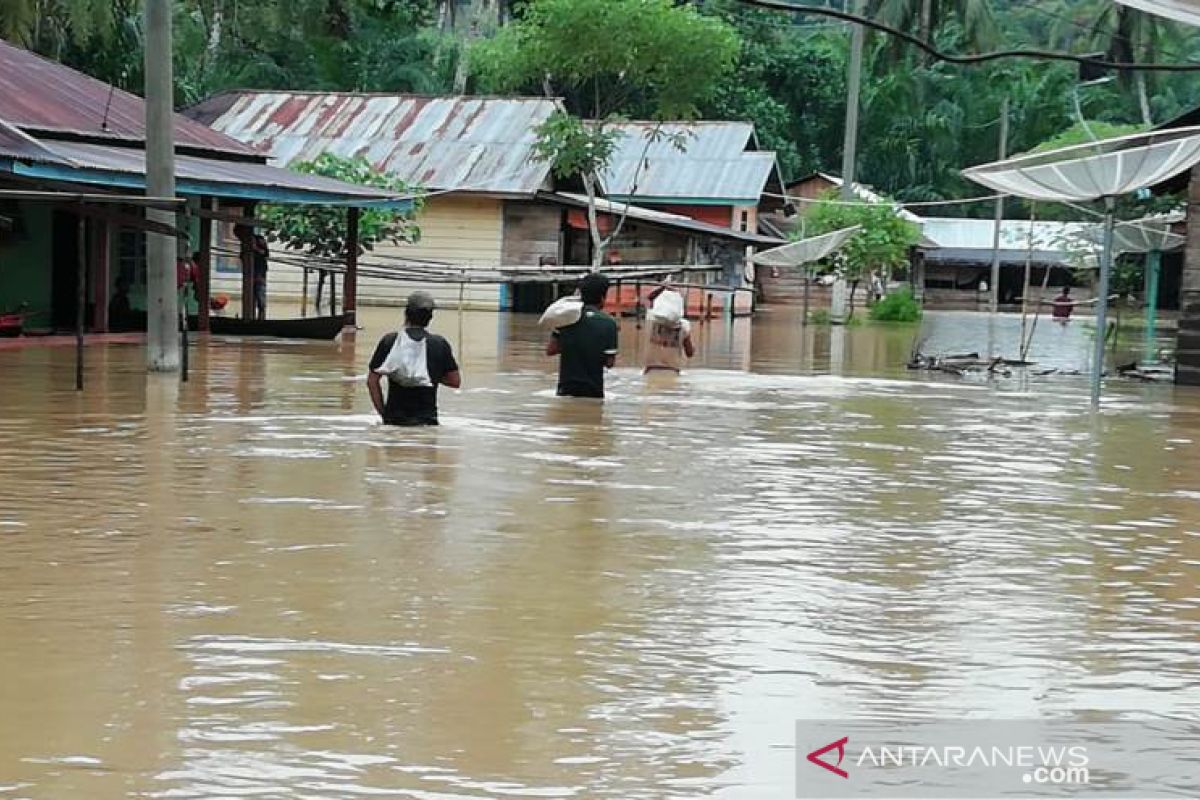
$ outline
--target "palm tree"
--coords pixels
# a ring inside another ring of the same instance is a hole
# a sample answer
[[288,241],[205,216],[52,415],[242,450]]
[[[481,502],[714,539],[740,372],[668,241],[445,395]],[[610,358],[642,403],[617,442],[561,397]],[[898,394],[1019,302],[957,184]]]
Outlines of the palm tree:
[[[1183,38],[1176,26],[1163,18],[1106,0],[1102,0],[1098,7],[1092,30],[1093,43],[1105,47],[1107,59],[1119,62],[1154,62],[1168,45],[1180,42]],[[1125,71],[1119,77],[1127,87],[1131,81],[1137,96],[1142,122],[1147,126],[1154,125],[1149,99],[1149,79],[1145,71]]]
[[922,40],[929,42],[947,23],[956,22],[961,30],[964,44],[969,48],[980,49],[991,46],[997,41],[998,32],[991,0],[880,0],[874,14],[879,21],[901,30],[912,32]]

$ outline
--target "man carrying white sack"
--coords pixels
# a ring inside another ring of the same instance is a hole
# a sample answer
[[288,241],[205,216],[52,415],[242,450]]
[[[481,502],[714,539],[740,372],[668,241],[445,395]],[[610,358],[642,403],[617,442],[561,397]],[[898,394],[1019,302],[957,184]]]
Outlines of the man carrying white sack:
[[[415,291],[408,298],[405,313],[405,326],[403,330],[386,334],[379,342],[369,364],[368,388],[373,405],[385,424],[410,426],[438,424],[437,389],[439,384],[459,389],[461,378],[449,341],[426,330],[431,321],[435,305],[433,296],[424,291]],[[388,386],[386,402],[381,384],[386,376]]]
[[680,372],[686,358],[694,356],[694,347],[691,336],[691,326],[684,316],[684,299],[679,293],[663,285],[649,295],[652,305],[647,314],[650,332],[646,358],[645,373],[660,371]]

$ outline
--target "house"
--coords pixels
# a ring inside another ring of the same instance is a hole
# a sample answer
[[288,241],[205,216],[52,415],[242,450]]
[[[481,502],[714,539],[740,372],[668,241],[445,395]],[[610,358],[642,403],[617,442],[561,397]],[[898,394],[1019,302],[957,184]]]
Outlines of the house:
[[[152,230],[179,237],[183,254],[198,248],[208,261],[213,221],[244,218],[257,202],[409,207],[409,201],[392,201],[388,193],[324,178],[303,175],[269,166],[257,151],[179,114],[174,119],[177,194],[188,202],[177,226],[156,226],[146,221],[141,200],[145,185],[145,112],[143,99],[0,40],[0,310],[24,309],[28,329],[75,329],[80,296],[79,275],[83,266],[84,327],[97,333],[109,329],[108,302],[117,284],[127,285],[132,308],[145,308],[145,231]],[[249,271],[250,257],[244,252],[233,258],[243,276]],[[208,302],[199,303],[201,325],[207,321]],[[353,311],[352,273],[345,309]]]
[[[744,242],[739,256],[721,255],[725,267],[718,281],[730,287],[757,287],[757,278],[748,258],[747,245],[772,246],[784,240],[776,231],[760,231],[760,216],[783,208],[783,186],[774,152],[760,150],[752,123],[734,121],[642,122],[617,123],[614,127],[620,133],[609,169],[601,177],[601,187],[607,199],[669,213],[737,232],[765,237],[760,243]],[[732,313],[747,313],[751,308],[751,292],[730,294],[738,303]],[[618,306],[629,301],[618,293]]]
[[[816,172],[784,186],[784,203],[781,207],[763,214],[759,217],[759,224],[764,233],[785,237],[804,237],[804,220],[819,201],[840,190],[843,184],[841,177],[828,173]],[[788,305],[800,303],[805,293],[803,272],[796,270],[768,269],[760,270],[759,281],[764,299],[769,303]],[[865,185],[855,182],[852,186],[852,192],[856,201],[864,203],[887,203],[891,202]],[[895,205],[896,215],[920,228],[924,219],[900,205]],[[811,287],[809,294],[819,304],[828,303],[829,293],[826,287]],[[923,239],[921,245],[933,247],[933,243]]]
[[[380,244],[370,256],[375,264],[425,265],[430,268],[472,270],[590,263],[590,239],[579,203],[557,187],[548,163],[535,156],[536,129],[562,106],[555,99],[260,91],[238,91],[215,96],[186,111],[190,117],[269,155],[274,165],[293,165],[329,152],[344,157],[360,157],[424,193],[420,240],[414,244]],[[641,191],[630,193],[616,173],[608,200],[617,201],[621,211],[601,214],[604,225],[626,216],[620,239],[609,253],[626,266],[667,258],[681,265],[712,257],[715,272],[732,271],[716,252],[731,246],[743,253],[746,247],[769,246],[779,240],[757,235],[751,214],[774,167],[772,154],[755,154],[755,164],[770,160],[755,186],[732,194],[666,191],[660,182],[686,168],[671,154],[670,171],[658,169],[656,153],[653,180],[637,183],[661,192],[650,200],[668,205],[659,216],[632,219],[622,200],[636,194],[641,208]],[[452,282],[420,284],[446,305],[485,309],[539,310],[546,303],[547,290],[511,282],[456,284]],[[364,301],[398,304],[417,283],[363,277],[359,290]],[[272,291],[299,296],[300,270],[284,277],[273,275]],[[752,126],[739,123],[729,146],[734,155],[742,153],[752,139]],[[748,219],[736,225],[733,208],[750,208]],[[728,127],[724,122],[691,126],[714,131]]]
[[[1087,222],[1003,220],[1000,227],[999,249],[1000,271],[999,299],[1002,306],[1019,304],[1023,292],[1025,264],[1030,264],[1030,285],[1039,286],[1045,281],[1050,288],[1076,284],[1075,270],[1095,268],[1100,224]],[[915,257],[923,262],[924,299],[927,306],[945,308],[976,308],[990,299],[990,278],[995,248],[995,222],[989,219],[924,217],[921,224],[924,240]],[[1074,293],[1077,301],[1091,298],[1090,287],[1085,286]]]

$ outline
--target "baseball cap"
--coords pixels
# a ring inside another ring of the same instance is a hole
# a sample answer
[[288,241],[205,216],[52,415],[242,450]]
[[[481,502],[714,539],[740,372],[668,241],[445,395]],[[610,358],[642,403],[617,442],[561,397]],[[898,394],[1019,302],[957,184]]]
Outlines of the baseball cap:
[[412,310],[435,310],[435,301],[433,297],[429,292],[422,290],[418,290],[411,293],[407,300],[407,309]]

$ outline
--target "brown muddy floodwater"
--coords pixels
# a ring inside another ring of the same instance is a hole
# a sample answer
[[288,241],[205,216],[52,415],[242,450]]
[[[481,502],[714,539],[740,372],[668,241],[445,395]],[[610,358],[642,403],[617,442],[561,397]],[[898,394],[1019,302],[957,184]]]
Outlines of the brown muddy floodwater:
[[[637,371],[633,322],[622,322],[623,355],[606,404],[559,400],[531,318],[439,312],[433,324],[460,352],[465,389],[443,393],[441,428],[403,431],[376,425],[361,379],[374,343],[398,312],[370,310],[356,343],[214,343],[194,347],[191,383],[145,375],[138,346],[90,349],[86,391],[75,394],[70,348],[0,353],[0,798],[237,797],[326,798],[791,798],[794,790],[793,722],[799,717],[913,718],[1200,715],[1200,391],[1110,382],[1102,415],[1090,417],[1082,377],[976,379],[904,372],[913,329],[800,330],[793,315],[701,326],[699,362],[680,379],[646,384]],[[1013,318],[990,330],[984,315],[929,314],[926,350],[986,349],[1015,340]],[[1087,337],[1081,328],[1044,326],[1034,353],[1041,362],[1086,368]]]

